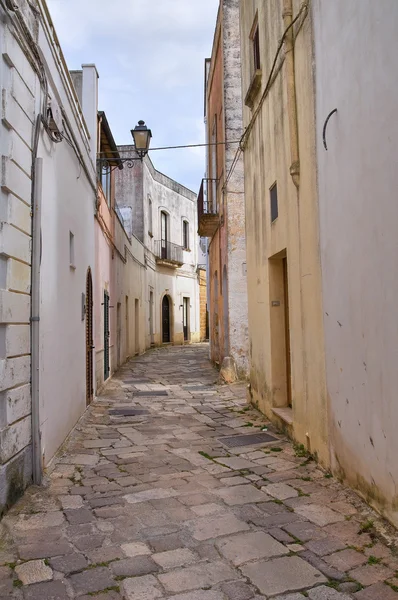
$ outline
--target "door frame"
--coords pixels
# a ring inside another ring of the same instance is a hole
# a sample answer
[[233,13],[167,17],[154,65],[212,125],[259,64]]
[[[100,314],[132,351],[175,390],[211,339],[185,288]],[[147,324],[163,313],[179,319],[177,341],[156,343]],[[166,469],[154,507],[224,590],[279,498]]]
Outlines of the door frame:
[[[174,337],[174,328],[173,307],[174,305],[171,297],[168,293],[164,293],[161,298],[160,308],[161,316],[161,338],[162,344],[173,343]],[[163,321],[163,302],[165,297],[167,297],[169,304],[169,342],[164,342]]]
[[273,395],[273,408],[292,408],[292,371],[290,317],[288,276],[289,278],[289,259],[286,249],[271,257],[268,261],[269,270],[268,275],[269,286],[270,336],[271,376]]
[[184,344],[185,342],[189,343],[190,341],[190,297],[188,296],[183,296],[183,330]]

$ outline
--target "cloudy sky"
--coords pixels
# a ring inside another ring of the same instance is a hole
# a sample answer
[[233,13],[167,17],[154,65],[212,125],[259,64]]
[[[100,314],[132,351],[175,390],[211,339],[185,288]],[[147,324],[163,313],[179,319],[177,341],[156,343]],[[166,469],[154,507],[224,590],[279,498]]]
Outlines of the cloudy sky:
[[[105,111],[116,141],[120,144],[131,143],[130,129],[134,127],[139,119],[144,119],[153,132],[152,147],[197,143],[204,142],[203,100],[204,59],[210,56],[218,5],[218,0],[47,0],[47,1],[69,68],[78,70],[82,63],[95,63],[100,75],[99,85],[100,89],[99,108]],[[197,192],[204,172],[204,154],[202,150],[184,149],[154,152],[150,155],[155,167]]]

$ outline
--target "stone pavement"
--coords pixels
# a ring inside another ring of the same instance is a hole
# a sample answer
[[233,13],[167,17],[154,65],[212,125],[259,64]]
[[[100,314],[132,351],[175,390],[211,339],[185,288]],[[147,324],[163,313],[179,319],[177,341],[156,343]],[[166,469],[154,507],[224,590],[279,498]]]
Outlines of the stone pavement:
[[[273,598],[280,600],[398,600],[398,557],[380,541],[373,512],[353,494],[317,467],[302,447],[295,447],[277,432],[275,442],[231,449],[223,443],[228,436],[261,432],[265,424],[263,415],[245,405],[245,385],[217,386],[217,373],[208,362],[206,344],[181,348],[173,347],[151,351],[127,364],[108,385],[103,395],[90,407],[59,454],[45,488],[30,488],[24,497],[1,522],[0,599],[63,600],[70,598],[106,600],[257,600]],[[269,425],[267,433],[276,433]]]

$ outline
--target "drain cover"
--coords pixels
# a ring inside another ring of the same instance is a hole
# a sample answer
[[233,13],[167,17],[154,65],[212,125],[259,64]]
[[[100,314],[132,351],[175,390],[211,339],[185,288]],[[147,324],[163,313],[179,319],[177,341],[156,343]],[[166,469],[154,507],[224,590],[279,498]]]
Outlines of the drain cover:
[[220,438],[219,441],[229,448],[233,448],[237,447],[254,445],[272,442],[277,441],[277,438],[267,433],[261,433],[244,435],[240,435],[228,437]]
[[134,416],[145,415],[149,414],[149,411],[144,409],[134,409],[123,408],[119,409],[113,409],[109,410],[109,414],[111,415],[120,416]]
[[164,396],[168,396],[168,392],[164,390],[157,390],[153,391],[133,391],[133,396],[150,397]]

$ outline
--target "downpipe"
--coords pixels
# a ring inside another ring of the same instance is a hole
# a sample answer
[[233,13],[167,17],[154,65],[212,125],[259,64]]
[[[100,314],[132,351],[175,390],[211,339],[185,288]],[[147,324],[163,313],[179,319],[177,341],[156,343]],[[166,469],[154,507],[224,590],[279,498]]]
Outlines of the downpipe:
[[36,120],[32,165],[32,248],[31,271],[31,315],[30,319],[31,339],[31,387],[32,409],[32,451],[33,483],[41,486],[43,473],[43,465],[41,449],[40,405],[40,281],[41,245],[41,217],[43,173],[43,159],[37,157],[40,129],[43,115],[39,114]]
[[292,0],[283,0],[283,20],[285,31],[287,30],[285,38],[285,67],[286,77],[287,99],[288,119],[289,123],[290,143],[291,160],[290,173],[294,184],[299,190],[300,180],[300,164],[299,155],[298,132],[295,74],[294,53],[294,35],[292,23],[293,15],[293,11]]

